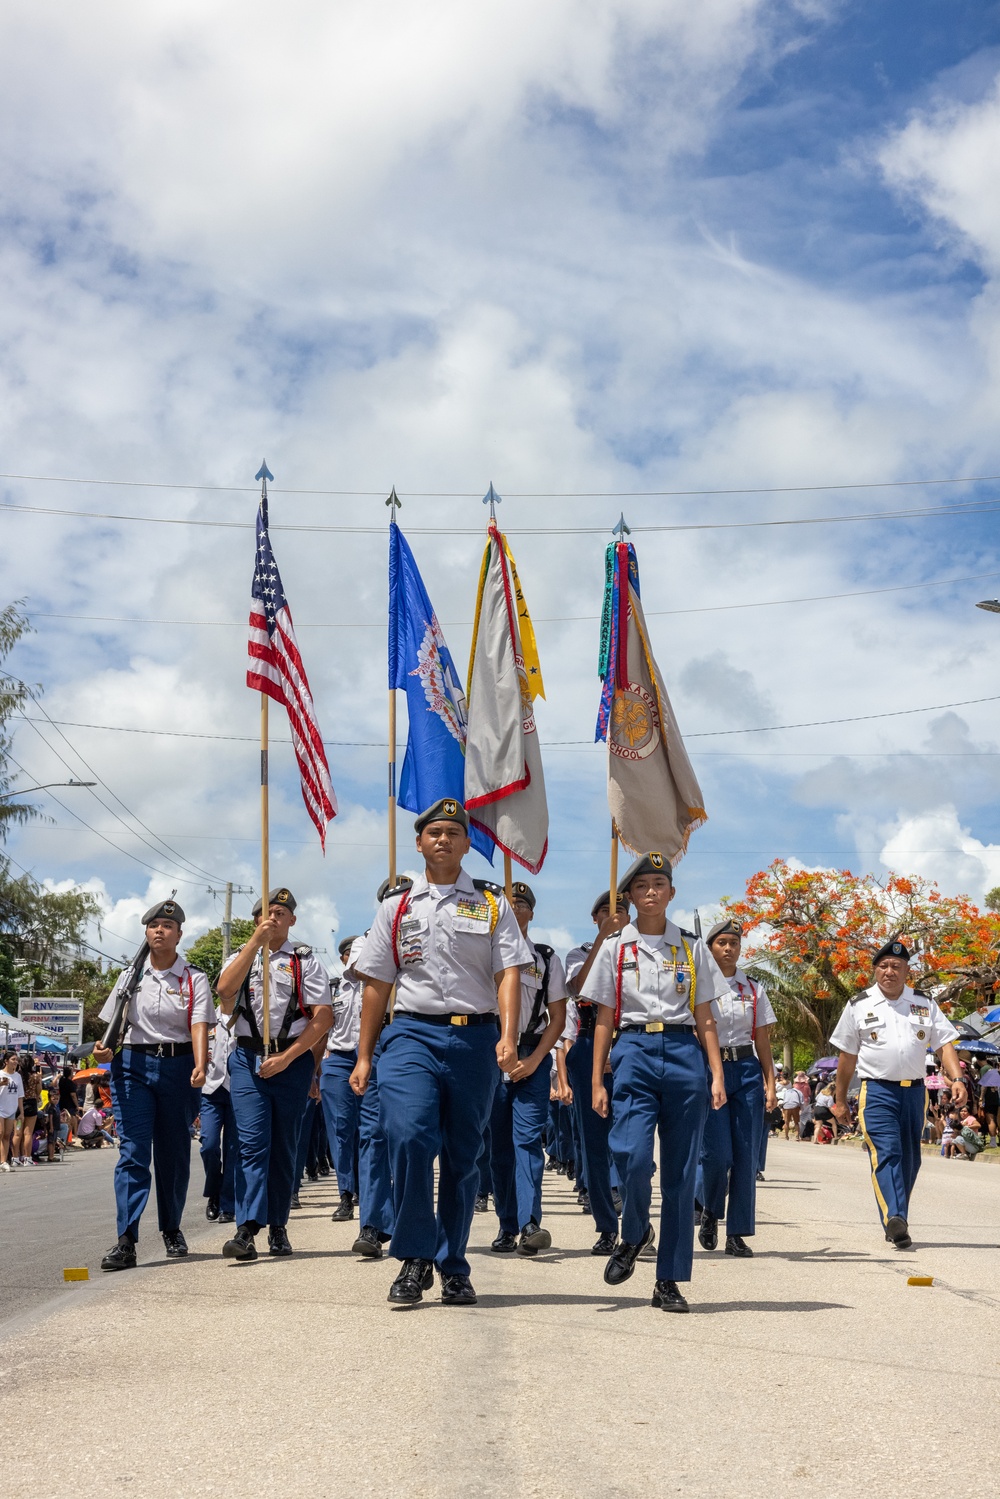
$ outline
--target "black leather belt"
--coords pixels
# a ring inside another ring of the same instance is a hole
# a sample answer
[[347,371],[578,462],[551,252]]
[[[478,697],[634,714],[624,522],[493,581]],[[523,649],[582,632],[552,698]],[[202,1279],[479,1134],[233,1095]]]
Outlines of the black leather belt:
[[693,1032],[694,1028],[682,1022],[675,1022],[671,1023],[659,1021],[644,1023],[624,1023],[619,1026],[619,1033],[626,1032],[660,1033],[669,1030],[689,1030]]
[[[921,1086],[925,1084],[925,1077],[915,1079],[895,1080],[891,1079],[875,1078],[863,1078],[862,1082],[871,1081],[891,1086],[906,1088],[913,1086]],[[948,1079],[949,1083],[955,1080]]]
[[149,1054],[151,1053],[163,1056],[172,1056],[193,1055],[193,1043],[189,1041],[182,1043],[127,1043],[123,1049]]
[[496,1013],[478,1014],[432,1014],[412,1012],[405,1012],[396,1010],[396,1019],[406,1018],[434,1025],[474,1026],[489,1025],[499,1027],[499,1017]]
[[724,1062],[741,1060],[755,1055],[755,1050],[752,1044],[745,1044],[747,1045],[721,1047],[721,1058]]
[[281,1053],[288,1050],[300,1037],[288,1037],[284,1040],[272,1040],[266,1049],[262,1041],[258,1042],[248,1037],[236,1037],[236,1045],[242,1049],[257,1055],[264,1055],[265,1051],[270,1055]]

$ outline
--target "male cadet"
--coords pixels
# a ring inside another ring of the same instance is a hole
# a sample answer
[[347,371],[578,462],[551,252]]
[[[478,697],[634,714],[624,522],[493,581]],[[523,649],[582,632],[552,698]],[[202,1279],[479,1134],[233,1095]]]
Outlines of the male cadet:
[[527,935],[537,902],[531,888],[521,881],[512,884],[512,906],[517,922],[533,953],[533,965],[521,970],[521,997],[516,1066],[506,1071],[496,1091],[490,1120],[492,1188],[501,1230],[491,1244],[494,1253],[514,1252],[529,1257],[551,1247],[551,1234],[541,1226],[541,1202],[544,1161],[542,1138],[548,1112],[551,1074],[550,1054],[565,1026],[567,994],[563,964],[550,946],[532,941]]
[[360,1100],[350,1086],[350,1078],[357,1061],[357,1046],[360,1027],[361,983],[349,961],[352,950],[360,951],[361,940],[357,935],[344,938],[338,945],[338,955],[345,970],[336,995],[332,997],[333,1020],[320,1077],[320,1092],[341,1202],[331,1215],[334,1222],[352,1221],[358,1194],[357,1172]]
[[609,1137],[613,1114],[613,1103],[605,1119],[591,1108],[594,1033],[597,1010],[595,1005],[579,998],[604,942],[622,930],[628,922],[628,896],[618,892],[614,918],[610,912],[610,891],[606,891],[594,902],[591,915],[598,929],[596,940],[573,949],[566,956],[567,989],[575,996],[580,1030],[566,1057],[566,1069],[573,1096],[573,1107],[582,1159],[577,1168],[582,1167],[591,1211],[599,1237],[592,1250],[594,1256],[607,1256],[614,1251],[618,1238],[618,1214],[612,1191]]
[[222,1016],[217,1014],[215,1028],[211,1039],[209,1065],[200,1103],[200,1152],[205,1175],[206,1218],[229,1224],[235,1221],[236,1177],[239,1162],[239,1148],[235,1117],[231,1101],[228,1062],[235,1041]]
[[[225,965],[216,986],[223,1013],[235,1016],[235,1046],[230,1059],[231,1094],[239,1133],[243,1183],[237,1202],[237,1233],[223,1248],[223,1256],[240,1260],[256,1260],[255,1234],[266,1224],[269,1228],[269,1253],[282,1258],[292,1253],[286,1229],[293,1194],[300,1124],[314,1074],[313,1046],[324,1040],[332,1022],[328,976],[312,952],[298,953],[288,939],[295,917],[296,898],[283,887],[270,893],[268,920],[262,920],[262,900],[253,907],[255,929],[244,946]],[[269,1003],[270,1043],[266,1055],[263,1040],[263,945],[269,944]]]
[[966,1090],[953,1044],[958,1032],[932,998],[913,991],[907,984],[910,953],[900,940],[889,941],[876,953],[873,962],[875,983],[848,1002],[830,1039],[840,1053],[836,1077],[836,1100],[832,1111],[840,1123],[848,1125],[847,1091],[857,1065],[860,1075],[859,1121],[870,1161],[872,1183],[887,1241],[904,1250],[913,1244],[908,1230],[909,1201],[921,1162],[921,1143],[925,1106],[926,1050],[933,1048],[951,1082],[953,1100],[960,1106],[966,1102]]
[[[383,900],[356,966],[365,983],[358,1060],[351,1084],[360,1095],[366,1089],[392,986],[396,984],[394,1019],[383,1035],[378,1074],[381,1120],[389,1145],[395,1219],[390,1253],[403,1263],[387,1299],[404,1304],[419,1302],[432,1285],[435,1262],[442,1278],[442,1303],[455,1305],[476,1303],[465,1252],[473,1216],[483,1135],[501,1070],[509,1072],[517,1065],[516,1043],[520,1005],[520,969],[534,958],[503,895],[479,889],[461,866],[469,847],[467,810],[458,801],[444,797],[415,819],[416,846],[425,863],[425,874],[407,891]],[[433,1167],[439,1157],[439,1191],[435,1213]]]
[[[190,1128],[199,1110],[200,1090],[205,1082],[208,1053],[208,1030],[216,1017],[207,975],[187,964],[177,951],[185,915],[179,904],[169,899],[151,907],[142,918],[149,952],[138,986],[129,1003],[122,1048],[116,1052],[96,1045],[93,1052],[99,1064],[111,1063],[111,1088],[120,1148],[114,1174],[117,1215],[118,1243],[102,1259],[103,1270],[116,1271],[135,1267],[139,1220],[148,1200],[151,1182],[150,1161],[155,1175],[158,1221],[168,1257],[185,1257],[189,1251],[180,1226],[190,1177],[191,1142]],[[101,1020],[112,1020],[119,990],[128,977],[128,969],[120,977],[100,1013]]]

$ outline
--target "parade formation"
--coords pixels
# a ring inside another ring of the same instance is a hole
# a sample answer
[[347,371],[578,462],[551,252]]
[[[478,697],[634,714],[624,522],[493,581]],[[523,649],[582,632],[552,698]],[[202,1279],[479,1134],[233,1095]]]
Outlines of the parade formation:
[[[496,1205],[495,1254],[534,1258],[554,1248],[543,1199],[545,1152],[574,1176],[581,1208],[593,1217],[604,1282],[614,1290],[655,1259],[652,1307],[684,1314],[696,1241],[735,1258],[752,1259],[766,1115],[777,1101],[770,1033],[776,1018],[764,984],[740,967],[744,931],[725,916],[703,937],[674,923],[675,867],[707,813],[646,634],[636,557],[623,518],[607,551],[597,738],[607,739],[611,882],[590,907],[596,937],[563,957],[530,935],[542,892],[512,876],[512,860],[534,876],[544,864],[549,830],[533,700],[544,691],[531,622],[512,554],[496,523],[493,485],[466,697],[390,500],[388,876],[373,894],[370,929],[340,941],[341,975],[331,979],[307,943],[294,941],[297,896],[268,882],[267,700],[286,707],[308,812],[323,839],[337,806],[306,675],[267,532],[267,468],[264,464],[250,623],[250,686],[261,693],[262,886],[250,938],[224,964],[215,987],[179,955],[185,912],[171,896],[144,913],[145,942],[108,997],[97,1061],[108,1066],[121,1151],[116,1166],[117,1241],[101,1261],[106,1272],[134,1268],[141,1221],[154,1180],[159,1228],[168,1257],[188,1255],[181,1224],[189,1185],[192,1123],[200,1115],[207,1218],[236,1225],[221,1254],[237,1262],[255,1261],[264,1228],[270,1257],[294,1257],[288,1226],[311,1151],[327,1152],[339,1187],[333,1224],[355,1223],[354,1254],[397,1264],[386,1297],[395,1307],[418,1304],[439,1278],[442,1304],[476,1304],[467,1247],[475,1213]],[[897,932],[872,957],[873,983],[848,1003],[831,1038],[840,1053],[833,1115],[843,1120],[854,1071],[861,1077],[859,1118],[884,1238],[900,1251],[911,1247],[910,1200],[920,1162],[927,1052],[935,1052],[960,1104],[964,1095],[953,1026],[933,999],[908,987],[909,950]],[[415,874],[397,872],[396,801],[415,812]],[[504,880],[473,879],[462,863],[472,848],[504,857]],[[409,735],[397,795],[394,692],[408,692]],[[636,856],[619,878],[619,846]],[[660,1219],[650,1210],[658,1174]]]

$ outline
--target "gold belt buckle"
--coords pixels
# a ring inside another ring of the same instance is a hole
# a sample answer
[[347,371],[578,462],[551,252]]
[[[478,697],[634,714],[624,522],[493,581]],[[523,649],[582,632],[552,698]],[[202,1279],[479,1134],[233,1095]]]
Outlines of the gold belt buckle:
[[908,1080],[901,1080],[898,1086],[909,1088],[912,1084],[912,1080],[906,1079]]
[[663,1022],[646,1023],[645,1029],[647,1033],[658,1033],[663,1032],[665,1027]]
[[460,1026],[468,1025],[468,1017],[465,1015],[454,1015],[450,1017],[450,1024]]

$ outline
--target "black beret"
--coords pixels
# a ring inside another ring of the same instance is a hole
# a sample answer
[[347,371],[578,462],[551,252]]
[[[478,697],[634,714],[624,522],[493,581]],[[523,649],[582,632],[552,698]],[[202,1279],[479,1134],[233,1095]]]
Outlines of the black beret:
[[621,891],[627,891],[634,879],[643,874],[663,875],[672,882],[672,868],[670,862],[662,853],[653,851],[642,855],[634,861],[620,881],[620,887]]
[[[592,906],[591,913],[591,917],[596,918],[597,911],[604,906],[610,907],[611,893],[609,888],[603,892],[595,901]],[[629,905],[629,898],[627,892],[619,889],[617,893],[617,906],[626,907]]]
[[441,798],[417,817],[414,824],[415,832],[419,835],[429,823],[437,821],[450,821],[460,824],[467,833],[470,821],[463,803],[451,798]]
[[524,882],[513,882],[511,889],[512,897],[522,899],[528,903],[533,913],[536,905],[536,898],[530,887]]
[[[278,906],[283,907],[293,914],[296,908],[296,899],[286,887],[279,887],[269,893],[268,901],[269,907]],[[263,899],[259,897],[252,910],[252,914],[255,918],[263,912]]]
[[903,943],[896,938],[885,944],[874,956],[872,960],[873,968],[883,959],[889,957],[899,958],[908,963],[911,955]]
[[358,941],[357,934],[352,937],[342,937],[337,944],[337,952],[343,957],[345,948],[350,952],[352,944]]
[[390,883],[388,878],[383,881],[377,890],[377,902],[382,903],[389,894],[400,894],[413,887],[413,880],[408,876],[404,875],[399,877],[395,884]]
[[147,926],[159,918],[167,919],[175,922],[180,926],[184,924],[185,914],[181,906],[175,900],[169,899],[160,902],[150,908],[142,917],[142,926]]
[[706,943],[710,946],[717,937],[728,934],[734,935],[742,939],[743,933],[742,926],[731,918],[726,918],[714,925],[707,934]]

